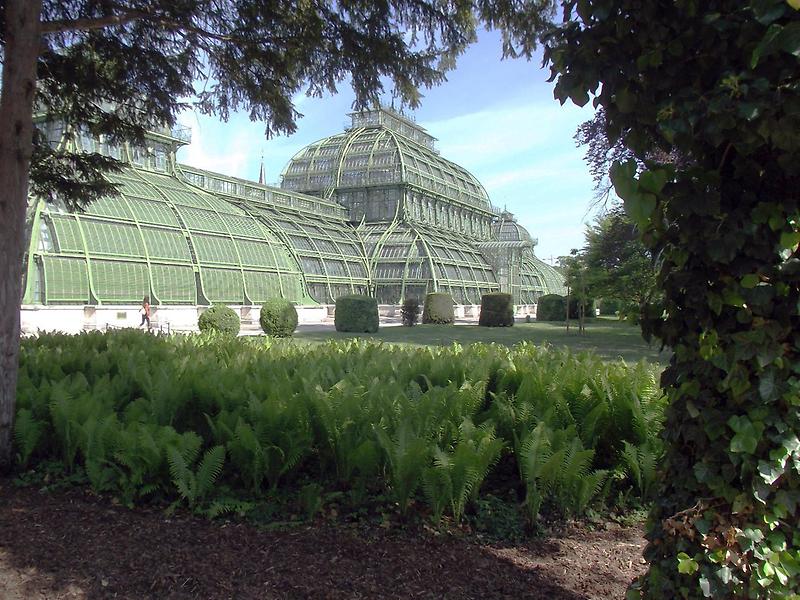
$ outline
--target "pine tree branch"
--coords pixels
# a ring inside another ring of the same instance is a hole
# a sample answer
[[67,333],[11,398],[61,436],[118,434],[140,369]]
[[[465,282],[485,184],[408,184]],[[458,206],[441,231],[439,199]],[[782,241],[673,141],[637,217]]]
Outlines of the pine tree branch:
[[43,34],[60,33],[71,31],[90,31],[123,25],[140,20],[146,20],[151,21],[167,30],[192,33],[204,37],[221,41],[231,41],[235,39],[231,36],[214,33],[187,23],[183,23],[165,18],[163,15],[149,13],[142,11],[128,11],[123,13],[101,17],[64,20],[46,21],[42,23],[41,30]]

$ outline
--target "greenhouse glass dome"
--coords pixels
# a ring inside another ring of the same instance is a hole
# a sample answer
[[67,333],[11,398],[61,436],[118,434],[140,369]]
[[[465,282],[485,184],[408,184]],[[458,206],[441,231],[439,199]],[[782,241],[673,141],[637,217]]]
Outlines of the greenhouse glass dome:
[[79,214],[34,197],[29,200],[29,239],[23,312],[60,308],[83,309],[85,318],[96,310],[135,306],[146,295],[156,310],[189,311],[192,320],[204,306],[220,303],[242,307],[242,315],[268,298],[281,297],[303,307],[330,305],[341,295],[354,293],[375,294],[380,304],[393,304],[434,291],[450,292],[456,304],[479,304],[482,293],[503,290],[513,293],[516,304],[533,304],[541,294],[563,292],[562,276],[534,255],[535,242],[510,214],[494,209],[482,184],[466,169],[438,155],[434,138],[410,119],[388,108],[350,114],[351,127],[300,150],[284,167],[280,189],[176,163],[176,150],[189,141],[188,131],[164,130],[148,133],[146,147],[110,143],[62,123],[46,123],[48,137],[77,151],[100,152],[122,160],[124,170],[107,178],[118,185],[119,196],[98,199]]

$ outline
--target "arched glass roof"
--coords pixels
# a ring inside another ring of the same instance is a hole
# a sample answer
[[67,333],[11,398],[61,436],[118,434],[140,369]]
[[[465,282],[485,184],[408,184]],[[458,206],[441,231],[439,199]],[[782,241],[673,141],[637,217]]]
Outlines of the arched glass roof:
[[493,224],[492,228],[493,238],[498,241],[507,242],[527,242],[535,246],[538,241],[531,236],[527,229],[519,224],[511,213],[504,211],[500,214],[500,219]]
[[369,279],[366,259],[362,245],[355,228],[345,221],[346,211],[339,205],[312,197],[272,188],[251,182],[188,167],[181,167],[180,174],[194,185],[213,190],[215,194],[239,209],[257,218],[289,251],[301,268],[306,288],[312,300],[322,304],[332,303],[341,295],[367,292]]
[[512,213],[504,211],[492,226],[493,241],[479,243],[478,247],[496,271],[503,274],[501,285],[504,291],[512,293],[515,304],[535,304],[540,296],[547,294],[565,295],[566,290],[563,284],[563,277],[558,271],[535,256],[534,249],[537,242],[530,235],[526,228],[518,224]]
[[531,303],[544,293],[564,293],[562,275],[534,256],[535,241],[510,213],[499,213],[489,202],[485,189],[468,171],[437,154],[432,137],[414,122],[392,111],[383,109],[354,113],[351,129],[312,144],[298,153],[287,166],[280,189],[175,163],[174,147],[156,135],[153,148],[98,146],[86,131],[77,149],[103,151],[128,163],[122,172],[108,176],[120,186],[120,196],[97,199],[82,213],[70,213],[33,198],[26,303],[130,305],[149,295],[153,304],[258,304],[271,297],[282,297],[301,304],[332,303],[342,294],[375,292],[379,302],[392,304],[433,291],[449,292],[458,304],[478,304],[484,292],[512,290],[516,303]]
[[440,156],[431,143],[424,143],[426,139],[433,140],[417,124],[385,109],[354,114],[353,126],[346,132],[329,137],[309,145],[296,154],[283,171],[281,187],[329,198],[335,189],[394,184],[407,184],[455,202],[486,210],[491,209],[487,193],[479,181],[464,168]]
[[194,189],[173,177],[129,168],[108,178],[120,186],[121,195],[111,198],[102,198],[90,204],[85,213],[68,213],[43,205],[39,220],[40,238],[47,242],[36,251],[43,267],[44,290],[41,301],[45,303],[116,304],[138,303],[147,294],[153,304],[194,304],[215,303],[246,304],[280,296],[301,303],[306,299],[300,266],[282,242],[260,221],[230,202]]
[[479,304],[483,294],[500,289],[492,270],[478,250],[461,236],[429,228],[413,223],[395,222],[389,226],[377,224],[365,224],[359,228],[371,266],[376,296],[380,304],[399,304],[404,298],[415,297],[423,299],[425,294],[434,291],[450,293],[457,304]]
[[521,294],[526,296],[524,304],[530,304],[536,302],[541,295],[550,294],[566,295],[563,276],[554,268],[535,256],[532,251],[523,251],[520,286]]

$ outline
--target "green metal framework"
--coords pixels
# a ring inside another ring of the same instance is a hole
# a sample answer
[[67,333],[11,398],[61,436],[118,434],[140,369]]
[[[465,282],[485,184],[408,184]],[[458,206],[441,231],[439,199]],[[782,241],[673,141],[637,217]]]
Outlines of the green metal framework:
[[493,241],[480,242],[477,246],[492,266],[503,290],[511,293],[515,304],[535,304],[540,296],[551,293],[563,295],[567,292],[563,282],[563,277],[558,271],[535,256],[534,250],[537,240],[533,239],[525,228],[518,224],[511,213],[503,212],[493,226]]
[[382,109],[352,114],[352,127],[346,131],[311,144],[296,154],[282,172],[282,188],[335,200],[349,210],[351,221],[390,223],[397,219],[419,223],[456,233],[463,237],[478,240],[491,238],[491,225],[497,214],[480,182],[462,167],[441,157],[434,147],[434,139],[416,124],[392,111]]
[[147,148],[110,143],[56,122],[43,127],[48,138],[78,150],[102,152],[123,160],[129,166],[108,178],[119,185],[120,196],[94,201],[84,213],[72,213],[32,198],[28,218],[30,233],[25,302],[47,304],[132,304],[149,295],[153,304],[258,304],[271,297],[282,297],[299,304],[330,303],[345,293],[374,293],[381,303],[395,304],[431,291],[449,292],[458,304],[478,304],[483,293],[501,290],[513,292],[516,304],[532,304],[542,293],[563,293],[563,280],[558,272],[535,257],[531,236],[508,214],[493,208],[481,183],[466,170],[438,155],[434,138],[409,119],[388,109],[352,113],[352,125],[347,131],[312,144],[295,155],[283,172],[281,189],[177,164],[174,151],[189,139],[186,131],[158,131],[149,133]]
[[261,221],[230,202],[190,187],[176,178],[150,171],[129,168],[109,178],[121,187],[119,197],[101,199],[91,204],[84,214],[68,213],[40,202],[39,246],[33,254],[41,272],[39,300],[44,303],[117,304],[137,303],[147,294],[154,304],[258,303],[268,298],[280,296],[299,303],[306,299],[300,266],[283,244]]
[[335,203],[304,195],[276,189],[246,181],[188,167],[181,166],[179,173],[187,181],[205,190],[213,190],[215,194],[257,218],[288,250],[303,272],[305,287],[310,298],[319,303],[333,303],[338,296],[355,293],[368,293],[369,273],[362,243],[353,227],[346,222],[347,211]]
[[500,290],[491,268],[474,246],[462,238],[447,231],[439,231],[418,224],[395,221],[388,228],[381,224],[365,224],[359,228],[370,261],[376,297],[381,304],[400,304],[403,299],[414,297],[420,299],[427,293],[436,291],[449,293],[457,304],[479,304],[483,293]]

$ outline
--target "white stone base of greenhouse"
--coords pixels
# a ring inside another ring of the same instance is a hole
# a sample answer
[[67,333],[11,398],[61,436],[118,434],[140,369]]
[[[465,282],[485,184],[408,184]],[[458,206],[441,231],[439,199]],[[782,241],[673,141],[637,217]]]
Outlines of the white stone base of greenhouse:
[[[23,305],[21,309],[21,331],[23,335],[33,335],[40,331],[70,333],[85,331],[140,327],[141,318],[139,305],[65,306]],[[199,306],[171,305],[151,308],[151,329],[168,333],[197,332],[198,317],[208,307]],[[334,325],[335,305],[316,305],[312,306],[296,306],[299,325]],[[242,334],[252,334],[260,332],[259,319],[260,306],[231,306],[241,318]],[[454,312],[457,322],[469,323],[479,321],[480,305],[455,305]],[[401,312],[400,305],[379,305],[381,326],[400,324]],[[515,317],[524,318],[528,315],[536,316],[536,305],[517,305],[515,309]]]

